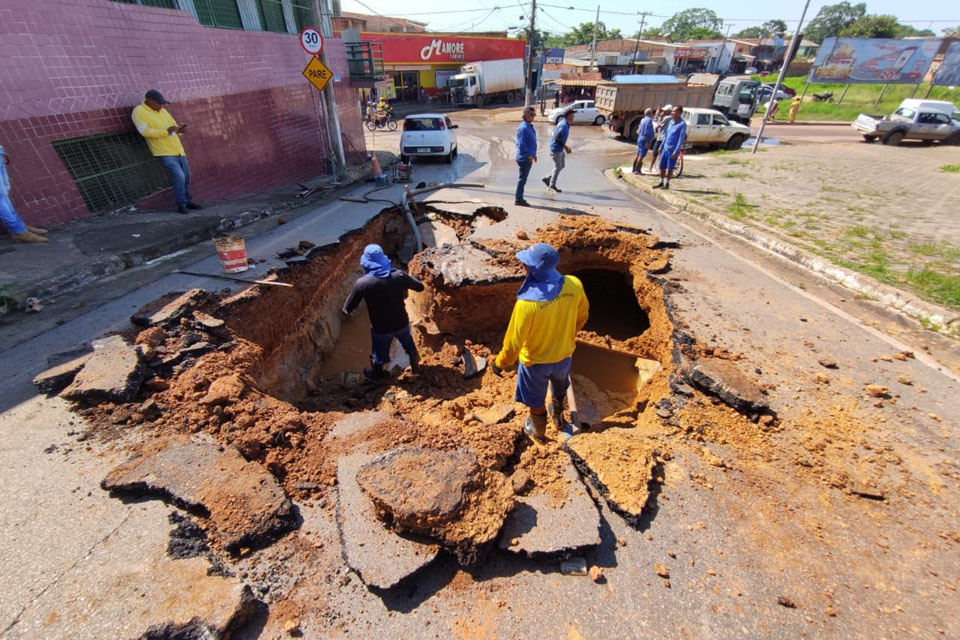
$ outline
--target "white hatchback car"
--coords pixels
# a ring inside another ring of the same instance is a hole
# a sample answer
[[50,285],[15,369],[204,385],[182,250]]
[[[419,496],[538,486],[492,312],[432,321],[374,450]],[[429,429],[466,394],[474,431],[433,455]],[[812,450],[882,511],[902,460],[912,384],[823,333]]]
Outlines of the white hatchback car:
[[558,124],[560,120],[567,112],[572,110],[574,113],[574,124],[586,124],[603,125],[605,118],[596,107],[594,101],[590,100],[581,100],[553,109],[548,112],[547,119],[554,124]]
[[444,157],[447,163],[452,163],[453,159],[457,154],[457,141],[456,130],[458,125],[453,124],[445,114],[417,114],[407,116],[404,121],[403,130],[400,141],[400,152],[401,161],[405,163],[415,156],[425,156]]

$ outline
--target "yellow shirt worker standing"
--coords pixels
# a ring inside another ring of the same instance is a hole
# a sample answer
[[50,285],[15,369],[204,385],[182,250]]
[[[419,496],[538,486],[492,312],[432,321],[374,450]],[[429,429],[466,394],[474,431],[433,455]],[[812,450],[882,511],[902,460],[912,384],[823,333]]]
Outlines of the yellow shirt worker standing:
[[152,89],[146,92],[144,102],[133,109],[132,120],[138,131],[145,139],[153,156],[159,157],[170,174],[176,204],[179,213],[186,214],[192,209],[202,209],[202,206],[194,202],[189,192],[190,172],[184,148],[179,137],[188,125],[179,125],[163,106],[169,103],[158,90]]
[[520,289],[503,342],[503,346],[492,367],[497,376],[503,369],[511,366],[519,359],[515,400],[531,408],[524,425],[525,432],[537,441],[545,437],[547,414],[545,403],[548,382],[552,393],[551,417],[559,430],[564,427],[563,417],[564,401],[568,386],[576,334],[587,322],[589,306],[581,281],[573,276],[563,276],[556,268],[559,262],[559,253],[548,244],[539,243],[515,254],[526,269],[527,275]]

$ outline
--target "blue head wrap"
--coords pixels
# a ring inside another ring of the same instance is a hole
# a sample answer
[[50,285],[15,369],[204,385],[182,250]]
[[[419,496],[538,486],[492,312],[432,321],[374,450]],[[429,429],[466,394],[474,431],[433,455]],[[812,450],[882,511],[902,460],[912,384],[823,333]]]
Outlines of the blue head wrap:
[[381,247],[375,244],[371,244],[366,246],[360,260],[361,265],[366,275],[372,275],[378,278],[387,278],[393,269],[389,259],[384,253]]
[[543,243],[537,243],[528,249],[520,251],[516,255],[518,259],[530,269],[517,294],[517,300],[549,302],[556,298],[562,289],[564,282],[564,277],[556,268],[560,258],[556,250],[550,245]]

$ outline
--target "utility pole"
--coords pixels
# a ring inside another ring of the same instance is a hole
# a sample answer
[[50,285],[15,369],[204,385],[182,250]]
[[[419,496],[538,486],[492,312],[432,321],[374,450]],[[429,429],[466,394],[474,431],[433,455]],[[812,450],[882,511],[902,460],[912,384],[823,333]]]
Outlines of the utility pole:
[[[328,136],[335,155],[334,170],[334,180],[338,180],[342,172],[346,167],[346,161],[337,107],[332,82],[328,82],[321,94],[321,103],[328,129]],[[328,0],[322,0],[323,5],[321,9],[321,0],[312,0],[314,21],[325,39],[333,37]],[[324,47],[319,54],[320,61],[327,67],[326,51]]]
[[[726,50],[726,45],[729,38],[729,35],[732,24],[728,24],[726,32],[721,50],[720,56],[718,59],[718,67],[719,65],[720,59],[722,59],[723,55]],[[733,53],[732,50],[728,59],[724,72],[724,76],[729,70],[730,64],[732,60]],[[720,69],[717,69],[718,74]]]
[[532,106],[534,101],[533,95],[534,91],[534,66],[536,38],[535,24],[536,8],[536,0],[531,0],[530,21],[528,36],[528,55],[527,68],[528,66],[527,84],[525,96],[525,107]]
[[593,70],[596,57],[596,45],[599,16],[600,7],[598,4],[597,8],[594,26],[593,30],[593,34],[591,46],[591,56],[590,65],[587,71],[591,71]]
[[784,63],[782,66],[763,117],[760,128],[755,140],[751,153],[756,153],[761,140],[768,119],[770,115],[770,108],[778,93],[793,54],[796,50],[799,44],[799,39],[802,38],[801,28],[811,0],[806,0],[804,8],[786,53]]
[[635,50],[634,54],[633,59],[632,71],[636,72],[636,65],[638,54],[640,41],[642,38],[642,34],[645,22],[645,18],[649,15],[652,15],[652,12],[643,12],[639,15],[641,15],[640,27],[637,36]]

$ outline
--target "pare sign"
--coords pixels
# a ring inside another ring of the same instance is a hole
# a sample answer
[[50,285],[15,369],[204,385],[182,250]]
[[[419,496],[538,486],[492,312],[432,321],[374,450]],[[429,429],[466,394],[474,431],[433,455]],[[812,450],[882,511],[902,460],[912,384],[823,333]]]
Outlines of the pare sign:
[[445,41],[442,39],[434,39],[430,44],[423,47],[420,52],[420,58],[423,60],[429,60],[436,55],[437,57],[444,56],[451,60],[464,60],[464,41],[457,42]]

